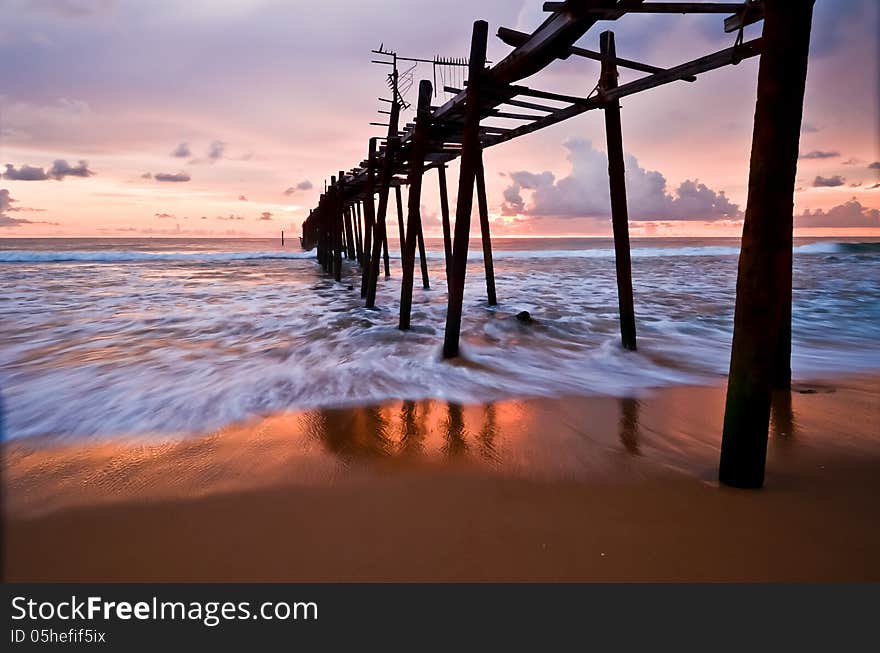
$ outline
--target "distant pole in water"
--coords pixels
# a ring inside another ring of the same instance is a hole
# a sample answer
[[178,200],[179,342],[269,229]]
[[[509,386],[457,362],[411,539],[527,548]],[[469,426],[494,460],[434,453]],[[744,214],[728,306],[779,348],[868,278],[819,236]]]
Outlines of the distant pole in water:
[[764,0],[765,14],[759,72],[747,201],[738,271],[734,328],[719,471],[719,482],[735,487],[760,488],[764,480],[772,391],[775,386],[788,385],[790,363],[793,203],[811,27],[813,0]]
[[284,242],[284,232],[282,229],[281,234],[281,247],[283,248],[285,243]]
[[[625,168],[619,100],[615,99],[605,104],[603,111],[605,118],[613,235],[615,248],[615,260],[622,346],[628,350],[636,350],[636,330],[631,269],[631,258],[628,225],[628,212],[625,179]],[[614,34],[610,31],[605,31],[600,34],[600,48],[602,56],[600,84],[600,94],[616,88],[618,73],[615,61],[616,53]]]

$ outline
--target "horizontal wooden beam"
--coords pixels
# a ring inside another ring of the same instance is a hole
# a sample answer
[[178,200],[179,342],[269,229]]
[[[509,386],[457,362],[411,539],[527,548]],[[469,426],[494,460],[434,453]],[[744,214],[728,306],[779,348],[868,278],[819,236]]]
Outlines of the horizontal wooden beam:
[[744,59],[758,55],[761,51],[762,39],[758,38],[740,45],[728,48],[706,56],[620,86],[604,94],[602,98],[594,97],[581,103],[561,109],[552,114],[528,124],[513,129],[506,133],[493,137],[491,145],[494,145],[547,127],[590,110],[600,108],[608,102],[675,81],[686,75],[695,75],[733,64]]
[[[509,85],[505,88],[509,90],[508,95],[516,96],[520,95],[562,102],[576,105],[588,102],[587,98],[539,90],[517,85]],[[485,92],[494,92],[496,87],[487,87]]]
[[756,23],[764,18],[764,8],[762,2],[756,0],[747,3],[736,13],[728,17],[724,20],[724,31],[728,33],[736,31],[746,26]]
[[[528,39],[528,34],[512,29],[500,27],[496,35],[505,43],[514,47],[519,46]],[[631,69],[643,72],[651,73],[662,72],[663,68],[658,67],[632,60],[615,57],[612,62],[619,67]],[[564,55],[560,55],[560,58],[566,58],[570,55],[574,55],[601,62],[604,57],[599,52],[575,46],[570,46]],[[690,77],[684,80],[692,82],[697,79],[694,77]]]
[[[581,15],[566,11],[557,11],[550,16],[531,34],[527,40],[490,69],[488,76],[494,83],[512,83],[538,72],[555,59],[560,51],[564,51],[584,35],[598,20],[597,16]],[[620,0],[613,5],[620,8],[611,10],[615,16],[623,15],[622,10],[640,4],[642,0]],[[593,8],[608,8],[608,0],[579,0],[578,5]]]
[[605,7],[582,7],[578,3],[560,2],[545,2],[542,9],[546,12],[560,12],[569,11],[582,16],[593,16],[601,18],[616,17],[623,13],[665,13],[676,14],[699,13],[729,13],[736,12],[742,9],[744,3],[714,3],[686,2],[646,2],[636,6],[618,9]]
[[496,110],[492,110],[490,113],[490,117],[521,120],[534,120],[543,117],[539,115],[514,113]]

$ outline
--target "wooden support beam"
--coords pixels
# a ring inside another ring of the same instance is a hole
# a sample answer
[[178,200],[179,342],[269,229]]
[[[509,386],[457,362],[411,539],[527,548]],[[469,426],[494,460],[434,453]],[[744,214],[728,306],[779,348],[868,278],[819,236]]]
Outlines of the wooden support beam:
[[762,1],[755,0],[744,3],[738,12],[724,19],[724,31],[728,33],[734,32],[739,30],[746,26],[756,23],[764,18],[764,6]]
[[346,253],[348,260],[356,260],[356,253],[354,233],[354,227],[352,219],[352,213],[353,207],[349,206],[344,209],[346,241]]
[[445,269],[447,284],[447,290],[450,290],[450,275],[452,256],[451,231],[448,197],[446,174],[446,165],[441,165],[437,167],[439,179],[439,188],[441,211],[441,219],[443,235],[445,260]]
[[384,273],[386,278],[389,278],[391,276],[390,269],[390,257],[389,250],[387,233],[387,229],[385,229],[383,235],[383,251]]
[[355,239],[356,259],[359,265],[363,266],[363,238],[361,202],[357,200],[352,207],[352,214],[355,232]]
[[333,194],[333,206],[330,223],[332,232],[333,254],[333,272],[335,281],[341,282],[342,264],[343,236],[343,207],[342,176],[341,174],[338,184],[335,177],[331,177],[331,187]]
[[531,109],[548,113],[554,112],[558,108],[520,100],[508,99],[502,103],[517,107]]
[[488,304],[492,306],[497,305],[497,301],[494,272],[494,265],[492,251],[489,219],[482,152],[478,160],[475,179],[481,230],[481,236],[484,259],[484,264],[487,290]]
[[366,308],[374,308],[381,261],[384,247],[386,277],[390,276],[387,246],[387,240],[386,217],[391,180],[394,170],[394,155],[398,145],[397,127],[399,116],[399,106],[396,102],[392,104],[392,113],[388,129],[387,142],[382,159],[382,169],[379,184],[379,197],[378,208],[375,216],[373,250],[371,254],[369,281],[366,299]]
[[499,89],[493,86],[488,87],[485,92],[488,93],[494,93],[499,92],[506,96],[510,97],[520,95],[567,103],[568,104],[580,105],[589,104],[590,100],[587,98],[563,94],[540,90],[518,85],[510,85],[505,89]]
[[490,112],[490,117],[499,118],[531,121],[544,117],[540,115],[515,113],[502,111],[496,109]]
[[615,19],[626,13],[662,13],[666,14],[711,13],[731,13],[742,9],[744,3],[674,2],[648,2],[621,10],[613,8],[593,7],[583,7],[571,2],[544,2],[543,11],[547,12],[570,11],[578,15],[595,17],[599,19]]
[[430,289],[430,281],[427,260],[427,256],[423,232],[423,226],[420,218],[417,237],[420,259],[420,264],[422,276],[423,289],[428,290]]
[[[701,58],[619,86],[605,94],[608,100],[621,98],[678,80],[685,76],[707,72],[760,54],[763,42],[758,38],[740,45],[725,49]],[[559,110],[529,124],[518,127],[505,134],[498,135],[491,140],[493,145],[545,128],[590,110],[601,108],[604,104],[597,98],[591,98],[580,103]]]
[[419,85],[419,92],[417,108],[416,126],[412,141],[412,149],[410,157],[408,183],[408,211],[405,241],[402,241],[401,254],[402,278],[399,323],[399,329],[407,331],[410,327],[412,298],[414,279],[414,261],[418,238],[421,231],[420,202],[424,167],[424,159],[427,149],[431,121],[430,102],[432,91],[432,83],[427,80],[422,80]]
[[476,21],[473,27],[469,63],[469,80],[466,99],[464,124],[462,128],[463,138],[456,212],[455,235],[452,257],[451,274],[443,352],[444,359],[458,356],[459,346],[471,211],[473,204],[474,184],[481,151],[480,136],[480,92],[486,56],[488,28],[486,21]]
[[[500,39],[507,44],[516,47],[528,40],[529,34],[508,28],[500,27],[497,34]],[[655,73],[663,71],[663,68],[642,63],[637,61],[615,57],[615,64],[620,68],[626,68],[649,73]],[[567,50],[560,58],[566,58],[570,55],[574,55],[601,62],[603,58],[601,53],[591,50],[575,46],[571,46]],[[692,82],[696,81],[696,77],[691,76],[682,79],[685,81]]]
[[369,150],[366,187],[366,195],[364,199],[364,216],[365,220],[364,255],[362,274],[361,297],[366,298],[368,294],[372,270],[372,245],[375,229],[374,199],[375,185],[375,165],[377,142],[377,137],[369,138]]
[[772,392],[774,387],[787,387],[790,382],[791,290],[793,202],[811,27],[813,0],[766,0],[763,30],[764,49],[760,61],[747,201],[738,271],[734,328],[718,480],[724,484],[737,487],[756,488],[763,486]]
[[[508,84],[527,77],[541,70],[574,43],[592,27],[599,18],[593,16],[584,16],[568,11],[560,11],[552,14],[530,35],[529,39],[510,53],[490,70],[493,83]],[[623,9],[641,4],[641,0],[621,0],[614,5],[617,7],[609,17],[613,18],[623,15]],[[588,0],[577,4],[593,6],[601,4],[595,0]]]
[[403,208],[402,195],[400,185],[396,185],[395,188],[395,192],[397,215],[399,234],[399,240],[401,251],[401,257],[405,241],[405,230],[403,212]]
[[[628,215],[625,180],[625,170],[620,111],[619,103],[615,98],[604,105],[612,220],[615,251],[615,260],[622,346],[628,350],[636,351],[636,331],[631,270],[631,258],[628,225]],[[600,34],[601,53],[608,56],[603,59],[600,81],[600,97],[617,87],[618,72],[614,63],[615,45],[613,32],[605,31]]]

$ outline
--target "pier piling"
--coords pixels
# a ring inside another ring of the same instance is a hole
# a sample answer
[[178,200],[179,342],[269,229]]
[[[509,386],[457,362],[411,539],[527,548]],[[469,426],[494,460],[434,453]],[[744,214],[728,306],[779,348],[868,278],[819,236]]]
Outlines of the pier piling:
[[738,271],[734,328],[719,472],[720,482],[737,487],[756,488],[763,486],[772,391],[775,386],[788,377],[790,351],[793,203],[813,5],[813,0],[766,0],[753,136],[747,201]]
[[[619,101],[611,98],[604,106],[611,204],[612,226],[615,250],[615,257],[621,337],[623,347],[628,350],[636,350],[636,331],[631,270],[631,259],[628,224],[628,213],[626,193],[624,153],[622,141],[622,132]],[[600,50],[602,57],[600,84],[600,93],[606,95],[618,86],[617,78],[616,51],[613,31],[605,31],[600,34]]]

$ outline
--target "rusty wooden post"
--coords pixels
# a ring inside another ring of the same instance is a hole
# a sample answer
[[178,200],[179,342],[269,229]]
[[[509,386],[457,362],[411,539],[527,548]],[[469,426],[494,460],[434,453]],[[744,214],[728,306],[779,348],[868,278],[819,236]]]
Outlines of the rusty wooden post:
[[414,280],[414,266],[415,252],[421,228],[420,206],[424,161],[427,154],[430,132],[432,84],[427,80],[421,80],[419,90],[416,121],[412,141],[408,179],[408,214],[405,240],[402,244],[401,251],[402,279],[400,305],[399,326],[400,330],[409,330],[410,324],[413,286]]
[[390,257],[388,244],[387,227],[383,234],[383,253],[384,269],[385,277],[388,278],[391,276],[390,269]]
[[[626,193],[624,155],[619,101],[613,100],[605,104],[604,109],[608,158],[608,165],[611,205],[612,225],[615,248],[615,259],[622,345],[627,350],[636,350],[636,331],[632,282],[630,246],[628,226],[628,214]],[[617,88],[617,67],[615,61],[616,51],[613,31],[605,31],[600,34],[600,51],[603,57],[601,65],[600,92],[606,92]]]
[[398,223],[400,248],[401,252],[401,261],[403,257],[403,249],[405,241],[405,230],[403,212],[402,192],[401,194],[400,184],[395,185],[395,193]]
[[363,265],[363,251],[362,228],[361,201],[354,202],[352,209],[352,215],[355,233],[355,247],[356,259],[360,265]]
[[727,485],[755,489],[763,485],[772,392],[782,366],[789,367],[793,204],[813,5],[813,0],[764,0],[763,49],[760,60],[747,201],[738,271],[734,330],[718,480]]
[[423,225],[420,217],[419,220],[417,238],[420,260],[421,271],[422,275],[423,289],[430,289],[430,282],[427,262],[427,258],[423,232]]
[[362,271],[361,298],[367,298],[372,268],[372,241],[375,223],[374,209],[375,173],[375,165],[377,138],[372,136],[369,141],[366,195],[364,199],[364,247]]
[[322,244],[321,253],[321,262],[324,273],[330,272],[330,264],[331,256],[329,238],[329,233],[326,222],[329,198],[328,193],[325,192],[322,196],[318,209],[319,212],[320,238]]
[[336,177],[331,177],[333,198],[331,218],[330,222],[332,231],[333,252],[333,270],[334,278],[337,282],[341,282],[343,239],[343,178],[341,173],[337,183]]
[[345,230],[346,240],[346,256],[348,260],[355,260],[355,254],[354,229],[352,222],[352,206],[345,206],[344,211]]
[[485,66],[488,26],[485,21],[476,21],[473,26],[463,127],[460,169],[456,213],[455,234],[453,250],[443,353],[444,359],[458,356],[459,346],[471,211],[473,206],[474,182],[481,152],[479,127],[480,117],[480,88]]
[[394,158],[399,140],[398,131],[399,105],[396,101],[391,104],[388,131],[379,184],[379,199],[378,208],[375,216],[373,250],[371,255],[369,281],[367,290],[366,303],[366,308],[374,308],[383,245],[385,249],[385,260],[386,276],[390,276],[387,248],[387,232],[385,223],[390,187],[393,171]]
[[450,286],[450,277],[452,253],[451,236],[451,232],[446,175],[446,164],[441,164],[438,168],[439,186],[441,213],[441,218],[444,244],[445,264],[445,269],[447,280],[447,290]]
[[494,269],[486,192],[483,162],[481,151],[476,172],[476,189],[478,201],[485,271],[488,302],[490,306],[497,305],[497,300],[495,284]]

